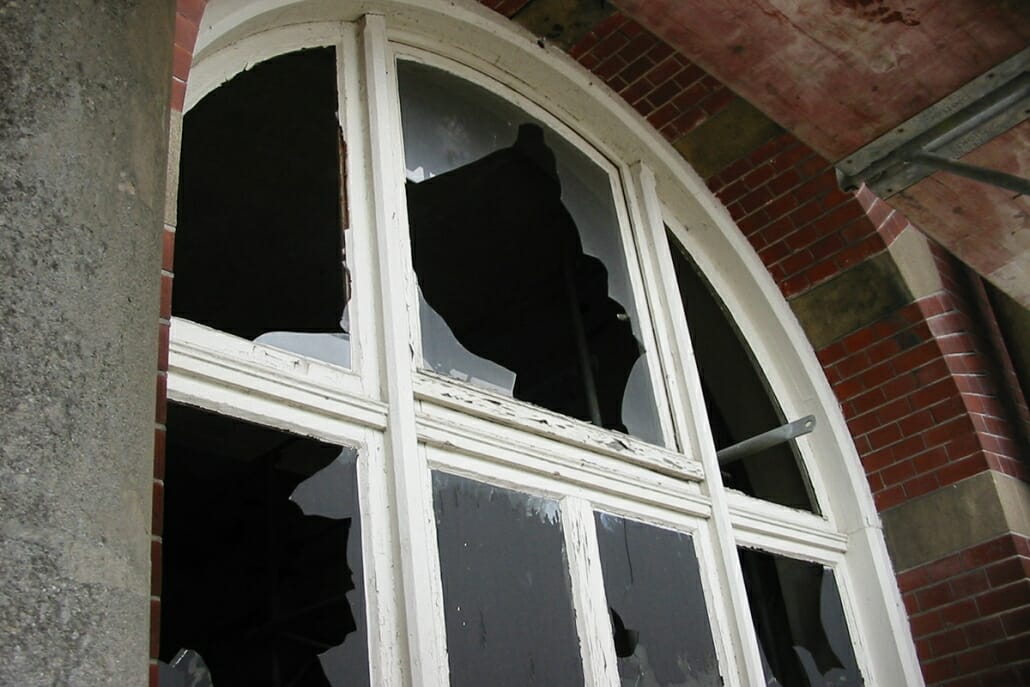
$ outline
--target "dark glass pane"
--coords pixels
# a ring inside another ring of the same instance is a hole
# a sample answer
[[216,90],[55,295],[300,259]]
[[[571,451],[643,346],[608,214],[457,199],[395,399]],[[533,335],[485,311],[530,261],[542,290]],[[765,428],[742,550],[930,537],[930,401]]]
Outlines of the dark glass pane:
[[[685,312],[702,384],[707,410],[717,449],[722,449],[784,424],[786,420],[750,350],[723,304],[692,260],[670,234],[670,246]],[[761,451],[741,460],[722,466],[725,485],[756,497],[794,508],[819,512],[811,493],[799,454],[793,440]]]
[[350,350],[346,309],[350,282],[344,262],[340,131],[337,118],[335,50],[326,48],[287,54],[259,64],[214,90],[184,117],[175,252],[173,314],[236,335],[349,367]]
[[570,687],[584,683],[571,599],[560,514],[556,502],[441,473],[433,473],[434,500],[444,597],[451,682],[452,687],[527,687],[533,685]]
[[169,409],[162,568],[161,661],[173,664],[182,650],[196,651],[210,670],[212,683],[218,687],[342,687],[369,685],[359,511],[355,472],[356,451],[174,404]]
[[855,687],[865,683],[858,669],[839,593],[832,570],[820,565],[742,548],[739,552],[753,620],[758,638],[768,687]]
[[398,64],[405,151],[408,208],[414,263],[422,295],[423,352],[427,365],[437,371],[559,412],[658,443],[661,433],[631,289],[610,177],[603,169],[555,133],[507,101],[471,83],[424,65],[403,61]]
[[625,687],[648,685],[654,687],[717,686],[722,684],[702,587],[698,563],[691,539],[688,535],[603,513],[595,513],[595,517],[606,596],[612,623],[621,684]]

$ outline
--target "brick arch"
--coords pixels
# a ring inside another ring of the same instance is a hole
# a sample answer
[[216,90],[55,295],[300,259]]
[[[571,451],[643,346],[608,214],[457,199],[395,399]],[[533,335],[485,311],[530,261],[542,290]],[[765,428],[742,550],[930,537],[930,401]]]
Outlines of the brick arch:
[[[1030,663],[1011,668],[1025,650],[1030,617],[1030,539],[1013,532],[982,532],[949,548],[914,554],[890,536],[919,521],[919,509],[958,484],[1005,474],[1026,483],[1030,476],[1022,459],[1018,421],[1004,404],[1006,390],[984,316],[982,284],[944,250],[930,244],[908,258],[901,244],[923,241],[905,217],[868,192],[846,193],[838,189],[831,163],[773,124],[762,141],[725,164],[694,165],[721,200],[799,318],[842,409],[888,535],[898,579],[927,684],[939,684],[954,678],[1025,680]],[[567,47],[567,53],[600,78],[689,159],[691,134],[715,123],[740,101],[730,88],[675,51],[628,16],[616,12],[599,20]],[[155,686],[158,642],[168,343],[173,276],[175,188],[170,188],[163,245],[155,455],[151,619],[151,684]],[[177,0],[171,107],[174,131],[182,113],[193,50],[207,0]],[[510,18],[531,3],[524,0],[480,0]],[[855,306],[855,289],[876,291],[873,305]],[[840,307],[855,316],[840,322]],[[918,271],[933,285],[916,284]],[[171,159],[176,159],[177,136],[173,135]]]

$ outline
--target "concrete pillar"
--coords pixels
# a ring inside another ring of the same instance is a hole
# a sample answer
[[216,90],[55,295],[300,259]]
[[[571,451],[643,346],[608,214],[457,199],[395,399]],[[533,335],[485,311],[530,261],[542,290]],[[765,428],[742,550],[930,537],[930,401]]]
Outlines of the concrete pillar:
[[0,0],[0,684],[24,687],[59,685],[127,687],[146,684],[148,670],[149,570],[159,275],[174,18],[174,0],[65,0],[61,2]]

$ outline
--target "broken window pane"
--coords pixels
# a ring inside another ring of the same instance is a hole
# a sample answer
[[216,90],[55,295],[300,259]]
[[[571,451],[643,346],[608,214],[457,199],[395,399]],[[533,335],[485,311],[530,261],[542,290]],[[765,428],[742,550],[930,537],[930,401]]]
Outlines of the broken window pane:
[[451,681],[452,687],[524,687],[528,685],[582,685],[583,677],[571,598],[560,513],[557,502],[437,472],[433,474],[434,501],[443,588]]
[[768,687],[853,687],[865,684],[858,668],[839,593],[832,570],[816,563],[806,562],[748,549],[740,549],[740,558],[752,616],[758,638]]
[[[670,234],[670,248],[697,363],[709,419],[717,450],[721,450],[786,423],[785,418],[750,350],[725,307],[696,265]],[[721,467],[726,486],[756,497],[794,508],[818,512],[795,441],[790,440]]]
[[279,687],[292,684],[307,687],[345,687],[369,685],[360,523],[355,466],[357,451],[179,405],[169,407],[162,560],[161,661],[176,666],[184,650],[202,659],[217,687]]
[[615,643],[620,681],[623,686],[679,687],[685,685],[718,685],[722,683],[701,583],[699,567],[690,536],[685,534],[602,513],[594,513],[605,589]]
[[[513,397],[657,443],[661,434],[629,278],[610,178],[606,172],[575,147],[517,107],[479,87],[434,68],[402,60],[398,65],[405,150],[408,209],[414,264],[422,296],[423,353],[427,366],[439,372],[509,394]],[[472,362],[477,358],[487,361],[486,367]]]
[[349,321],[346,307],[350,289],[343,239],[344,205],[341,166],[344,155],[337,115],[335,50],[324,48],[287,54],[261,63],[216,89],[189,111],[184,118],[175,250],[173,314],[232,334],[344,366],[350,367]]

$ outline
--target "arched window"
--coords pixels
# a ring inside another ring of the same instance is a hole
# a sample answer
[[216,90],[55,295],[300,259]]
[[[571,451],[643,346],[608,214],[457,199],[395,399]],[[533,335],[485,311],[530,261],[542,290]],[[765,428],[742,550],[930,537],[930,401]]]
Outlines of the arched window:
[[920,679],[872,503],[842,422],[812,354],[771,281],[714,199],[656,135],[572,65],[503,26],[479,8],[441,2],[273,3],[210,0],[191,76],[182,142],[168,390],[170,409],[161,659],[168,675],[202,658],[217,685],[595,685],[896,684]]

